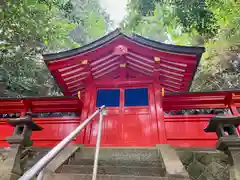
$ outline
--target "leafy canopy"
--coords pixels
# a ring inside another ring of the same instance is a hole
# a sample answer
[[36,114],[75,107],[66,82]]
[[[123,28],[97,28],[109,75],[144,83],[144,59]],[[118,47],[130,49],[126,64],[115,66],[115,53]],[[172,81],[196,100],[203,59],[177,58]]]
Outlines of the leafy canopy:
[[59,90],[48,71],[42,60],[41,54],[48,53],[57,52],[74,48],[85,44],[103,35],[108,27],[109,17],[101,8],[97,0],[92,0],[90,4],[88,1],[76,0],[21,0],[17,1],[11,0],[9,1],[1,1],[0,6],[0,21],[1,25],[0,30],[0,52],[0,80],[1,84],[0,89],[0,96],[34,96],[54,94],[59,94]]
[[122,24],[122,27],[128,32],[134,32],[144,36],[164,42],[180,45],[199,46],[206,46],[206,52],[203,56],[191,90],[197,91],[223,89],[234,88],[240,88],[240,27],[240,7],[239,2],[234,0],[214,0],[193,0],[189,1],[181,0],[151,0],[147,1],[139,0],[130,0],[128,7],[128,15]]

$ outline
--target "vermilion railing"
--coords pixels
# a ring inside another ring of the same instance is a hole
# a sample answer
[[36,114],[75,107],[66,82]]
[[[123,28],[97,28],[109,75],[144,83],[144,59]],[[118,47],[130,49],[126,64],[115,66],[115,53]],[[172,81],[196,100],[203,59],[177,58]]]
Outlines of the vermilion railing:
[[[30,111],[34,113],[32,114],[38,115],[45,112],[51,113],[60,112],[64,113],[65,112],[81,114],[82,106],[82,102],[78,98],[72,97],[42,97],[38,98],[33,98],[11,99],[0,99],[0,114],[5,114],[18,113],[18,115],[24,115],[25,112]],[[68,116],[66,117],[45,117],[33,118],[34,121],[44,128],[42,131],[37,132],[33,132],[31,137],[34,143],[34,146],[43,147],[53,147],[77,127],[80,123],[80,116],[72,117]],[[10,118],[0,118],[0,130],[1,128],[0,137],[0,147],[5,147],[9,145],[5,140],[7,136],[11,136],[13,131],[13,127],[7,124],[7,120]],[[71,142],[73,144],[77,142],[76,138]]]
[[[191,113],[187,112],[202,109],[214,110],[219,109],[230,111],[225,111],[225,114],[238,116],[240,113],[240,91],[226,91],[224,92],[190,93],[166,94],[163,100],[163,109],[166,113],[164,117],[164,123],[162,124],[161,130],[165,131],[166,137],[166,142],[174,146],[193,147],[215,147],[216,138],[215,134],[206,133],[202,130],[207,126],[209,119],[217,114],[213,112],[206,114],[202,113],[198,114]],[[0,99],[0,114],[18,113],[23,115],[26,111],[32,111],[33,113],[52,112],[71,112],[78,113],[78,116],[72,117],[68,116],[64,117],[44,117],[32,118],[45,129],[39,132],[33,132],[32,138],[34,142],[34,146],[47,147],[53,147],[82,122],[80,117],[82,109],[82,103],[78,98],[70,97],[46,97],[44,98],[12,99]],[[14,129],[6,123],[8,118],[0,118],[0,147],[9,146],[5,139],[6,137],[11,135]],[[77,139],[74,139],[72,143],[82,143],[81,138]],[[185,110],[185,114],[178,114],[181,110]]]
[[[240,115],[238,108],[240,108],[240,91],[226,91],[228,92],[189,93],[169,94],[164,97],[163,104],[163,109],[166,113],[164,117],[164,123],[166,131],[166,135],[167,143],[174,146],[183,147],[214,147],[217,139],[216,135],[213,133],[205,133],[203,129],[207,127],[208,122],[211,118],[217,114],[215,110],[220,109],[222,110],[222,115],[225,109],[225,115]],[[199,110],[198,114],[190,113]],[[180,113],[178,112],[185,112],[180,115],[175,115]],[[206,110],[204,114],[204,110]]]

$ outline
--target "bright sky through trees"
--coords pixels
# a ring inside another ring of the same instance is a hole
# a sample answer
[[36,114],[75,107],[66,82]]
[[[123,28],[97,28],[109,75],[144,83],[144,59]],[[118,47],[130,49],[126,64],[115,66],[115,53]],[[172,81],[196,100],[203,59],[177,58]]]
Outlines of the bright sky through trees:
[[122,21],[124,17],[127,13],[126,11],[126,7],[128,2],[128,0],[100,0],[100,1],[102,8],[104,8],[107,12],[107,14],[108,12],[112,21],[113,19],[114,25],[114,27],[118,27],[120,22]]

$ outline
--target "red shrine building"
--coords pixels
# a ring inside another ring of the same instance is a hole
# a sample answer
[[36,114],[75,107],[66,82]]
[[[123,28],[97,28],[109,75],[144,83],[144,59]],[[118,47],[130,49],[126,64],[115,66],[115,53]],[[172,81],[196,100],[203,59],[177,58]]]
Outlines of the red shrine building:
[[[217,139],[215,133],[208,133],[204,132],[209,120],[216,115],[212,112],[193,114],[178,114],[177,112],[184,110],[211,110],[218,109],[227,110],[227,115],[238,115],[240,106],[240,91],[189,92],[193,79],[202,55],[205,48],[180,46],[165,44],[142,37],[138,35],[128,36],[122,33],[118,29],[91,43],[76,49],[54,54],[43,55],[44,61],[65,96],[59,97],[28,97],[16,99],[0,99],[0,114],[9,113],[19,113],[23,114],[28,111],[35,113],[52,112],[74,112],[79,114],[75,117],[68,116],[60,117],[35,117],[35,121],[44,128],[41,132],[33,132],[34,146],[51,147],[63,139],[96,110],[100,106],[105,105],[108,113],[104,117],[103,124],[101,146],[141,146],[150,147],[159,144],[168,144],[179,147],[214,147]],[[83,144],[87,146],[95,146],[98,126],[97,118],[90,123],[72,143],[75,144]],[[0,146],[7,146],[6,137],[12,134],[13,128],[7,124],[7,118],[0,118]]]

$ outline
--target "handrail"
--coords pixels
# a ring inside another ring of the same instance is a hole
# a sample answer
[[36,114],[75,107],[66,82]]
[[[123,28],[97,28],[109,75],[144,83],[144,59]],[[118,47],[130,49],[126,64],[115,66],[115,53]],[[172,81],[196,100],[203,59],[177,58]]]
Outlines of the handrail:
[[100,115],[98,130],[97,138],[96,147],[94,161],[93,171],[92,180],[96,180],[97,176],[98,160],[99,153],[100,147],[101,138],[102,128],[103,114],[104,116],[103,111],[102,112],[101,110]]
[[[97,141],[96,146],[96,150],[97,156],[95,153],[94,168],[94,173],[96,174],[97,173],[98,156],[100,147],[101,132],[99,134],[99,132],[101,129],[103,117],[103,110],[105,107],[106,106],[102,106],[97,110],[88,118],[81,124],[72,132],[65,138],[59,143],[42,158],[30,169],[26,172],[18,179],[21,180],[28,180],[32,179],[35,175],[39,173],[38,180],[39,180],[42,178],[43,174],[43,169],[60,153],[80,132],[99,112],[100,114],[100,118],[99,125]],[[96,175],[95,175],[95,179],[93,174],[93,180],[96,179]]]

